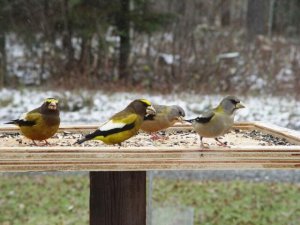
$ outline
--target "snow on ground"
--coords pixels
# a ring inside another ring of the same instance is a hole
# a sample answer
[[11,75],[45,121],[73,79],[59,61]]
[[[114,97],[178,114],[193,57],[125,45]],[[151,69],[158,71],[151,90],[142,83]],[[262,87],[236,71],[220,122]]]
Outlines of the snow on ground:
[[[145,98],[156,104],[165,104],[169,105],[176,104],[184,108],[186,111],[187,118],[192,118],[197,116],[204,110],[217,105],[224,96],[218,95],[199,95],[190,93],[186,93],[163,95],[155,95],[136,93],[126,93],[122,92],[114,93],[106,93],[102,91],[77,91],[71,92],[41,91],[27,89],[22,91],[6,89],[0,90],[0,124],[13,119],[18,118],[21,114],[39,106],[45,97],[56,97],[60,99],[60,104],[62,108],[61,113],[61,117],[62,123],[67,124],[100,123],[103,122],[109,117],[122,109],[133,100],[139,98]],[[237,112],[236,121],[262,121],[275,124],[281,126],[300,130],[300,102],[292,97],[272,97],[268,96],[250,97],[246,97],[240,96],[240,100],[248,107]]]

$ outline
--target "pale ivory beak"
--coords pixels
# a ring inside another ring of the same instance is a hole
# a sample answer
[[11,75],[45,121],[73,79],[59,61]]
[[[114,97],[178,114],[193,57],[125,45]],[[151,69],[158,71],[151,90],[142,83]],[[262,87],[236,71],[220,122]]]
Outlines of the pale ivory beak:
[[52,110],[56,110],[57,108],[57,104],[53,102],[51,102],[48,106],[48,108]]
[[237,103],[235,107],[238,109],[243,108],[245,108],[245,106],[241,103]]
[[148,106],[146,109],[146,113],[149,115],[155,115],[156,113],[156,111],[153,106]]
[[180,117],[177,117],[178,122],[183,123],[184,122],[184,118],[182,116],[178,116]]

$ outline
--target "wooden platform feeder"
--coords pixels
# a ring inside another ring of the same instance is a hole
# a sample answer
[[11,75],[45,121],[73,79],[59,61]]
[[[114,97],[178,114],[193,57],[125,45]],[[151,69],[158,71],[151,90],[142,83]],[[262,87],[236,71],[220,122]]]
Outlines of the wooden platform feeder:
[[89,132],[97,128],[98,125],[62,126],[56,136],[49,140],[52,146],[32,146],[30,141],[23,138],[18,133],[18,129],[12,126],[0,127],[0,172],[58,171],[90,171],[90,225],[146,225],[146,171],[155,170],[217,170],[240,169],[296,169],[300,167],[300,133],[292,130],[259,122],[252,123],[236,123],[232,132],[226,135],[222,140],[227,142],[230,147],[220,147],[215,144],[214,140],[204,139],[210,143],[209,149],[201,149],[198,135],[194,133],[189,125],[178,124],[166,131],[168,139],[163,141],[151,141],[149,135],[141,133],[125,142],[122,147],[104,145],[100,142],[91,141],[81,146],[73,144],[80,134]]

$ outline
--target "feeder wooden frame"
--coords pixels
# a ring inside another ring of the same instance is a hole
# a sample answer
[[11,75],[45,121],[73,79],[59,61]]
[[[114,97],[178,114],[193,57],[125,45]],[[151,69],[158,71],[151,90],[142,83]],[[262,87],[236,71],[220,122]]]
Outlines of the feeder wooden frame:
[[[163,147],[138,147],[134,148],[102,147],[54,147],[0,147],[0,172],[58,171],[90,171],[90,225],[146,225],[146,171],[153,170],[216,170],[239,169],[298,169],[300,165],[300,133],[295,131],[259,122],[237,123],[234,128],[246,130],[257,130],[283,138],[296,145],[290,146],[235,146],[231,148],[224,148],[200,150],[200,147]],[[96,125],[79,125],[77,126],[62,126],[59,131],[76,131],[91,130],[96,129]],[[14,126],[0,127],[0,132],[15,132],[19,130]],[[192,129],[186,125],[177,125],[169,129],[181,130]]]
[[[287,141],[297,145],[287,146],[234,146],[230,148],[213,148],[201,150],[200,147],[146,147],[118,148],[117,146],[85,147],[76,146],[66,147],[59,146],[27,147],[0,147],[0,172],[17,172],[40,171],[138,171],[161,170],[216,170],[239,169],[292,169],[300,167],[300,133],[292,130],[260,122],[252,122],[250,123],[236,123],[234,127],[244,130],[256,130],[286,139]],[[85,125],[71,126],[62,126],[59,131],[75,131],[79,133],[83,131],[96,129],[97,125]],[[19,130],[11,126],[0,127],[0,132],[16,132]],[[184,125],[178,124],[169,129],[178,130],[192,129],[189,125]]]

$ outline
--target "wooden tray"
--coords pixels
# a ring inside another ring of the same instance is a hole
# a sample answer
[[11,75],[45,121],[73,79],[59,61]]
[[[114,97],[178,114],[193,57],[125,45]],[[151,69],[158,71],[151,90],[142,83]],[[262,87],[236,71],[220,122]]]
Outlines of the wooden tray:
[[[250,123],[239,123],[235,124],[234,129],[247,130],[247,131],[256,130],[278,137],[283,138],[293,145],[287,146],[281,146],[274,145],[270,146],[254,145],[236,145],[229,148],[218,147],[213,145],[208,149],[200,149],[199,144],[188,146],[150,146],[132,147],[128,145],[124,147],[110,146],[99,143],[99,146],[90,147],[77,145],[64,147],[60,146],[45,146],[41,147],[31,146],[18,146],[14,147],[4,146],[0,147],[0,172],[54,171],[137,171],[160,170],[204,170],[249,169],[294,169],[300,167],[300,133],[292,130],[259,122],[254,122]],[[81,133],[96,129],[97,125],[79,125],[75,126],[62,126],[59,131],[62,132],[76,132]],[[167,131],[177,131],[188,132],[192,128],[188,125],[184,125],[178,124]],[[18,129],[12,126],[1,126],[0,133],[18,132]]]

